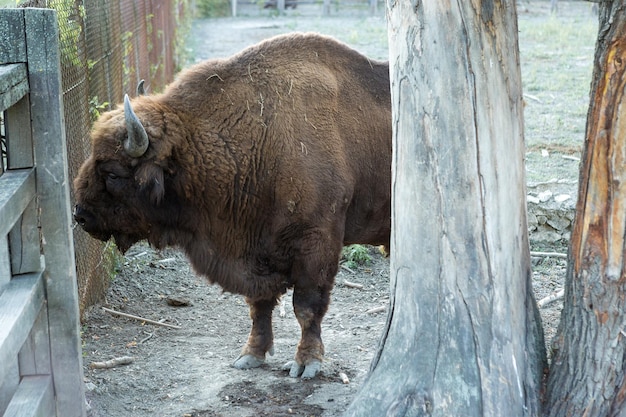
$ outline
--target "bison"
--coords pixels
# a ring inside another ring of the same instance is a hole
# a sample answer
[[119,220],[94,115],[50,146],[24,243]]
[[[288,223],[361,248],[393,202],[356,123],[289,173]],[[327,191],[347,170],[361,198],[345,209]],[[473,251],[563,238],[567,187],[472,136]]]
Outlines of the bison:
[[313,378],[320,370],[324,352],[320,325],[328,307],[342,245],[356,243],[387,245],[390,239],[391,213],[391,107],[388,63],[368,58],[332,38],[316,34],[290,34],[271,38],[228,58],[204,61],[183,71],[163,93],[124,99],[123,107],[104,113],[91,129],[92,150],[75,179],[74,220],[93,237],[105,241],[113,237],[122,254],[137,241],[146,240],[155,248],[178,247],[185,252],[196,272],[229,292],[242,294],[249,306],[252,328],[240,355],[233,364],[237,369],[261,366],[267,353],[273,354],[272,312],[282,294],[293,287],[293,307],[302,332],[294,360],[287,365],[291,377]]

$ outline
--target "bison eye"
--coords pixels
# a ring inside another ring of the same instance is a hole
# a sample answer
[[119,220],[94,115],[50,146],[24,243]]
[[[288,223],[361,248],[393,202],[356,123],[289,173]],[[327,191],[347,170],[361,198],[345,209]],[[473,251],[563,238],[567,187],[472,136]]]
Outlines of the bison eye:
[[107,174],[108,179],[115,180],[119,178],[116,174],[111,172]]

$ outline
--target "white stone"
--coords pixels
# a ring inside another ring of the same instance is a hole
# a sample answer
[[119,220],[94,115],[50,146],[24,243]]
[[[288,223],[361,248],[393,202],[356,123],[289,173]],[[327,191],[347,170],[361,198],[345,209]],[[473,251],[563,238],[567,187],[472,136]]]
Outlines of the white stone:
[[532,195],[527,195],[527,202],[529,203],[538,204],[540,202],[539,198],[536,197]]
[[553,194],[549,189],[538,194],[538,197],[541,202],[544,202],[549,201]]

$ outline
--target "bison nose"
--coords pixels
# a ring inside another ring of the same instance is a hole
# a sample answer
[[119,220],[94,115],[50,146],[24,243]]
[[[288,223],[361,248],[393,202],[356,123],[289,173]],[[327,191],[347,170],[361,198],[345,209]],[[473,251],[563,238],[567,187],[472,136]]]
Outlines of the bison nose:
[[74,211],[73,215],[74,219],[81,227],[85,228],[89,222],[92,217],[92,215],[87,211],[79,205],[75,205]]

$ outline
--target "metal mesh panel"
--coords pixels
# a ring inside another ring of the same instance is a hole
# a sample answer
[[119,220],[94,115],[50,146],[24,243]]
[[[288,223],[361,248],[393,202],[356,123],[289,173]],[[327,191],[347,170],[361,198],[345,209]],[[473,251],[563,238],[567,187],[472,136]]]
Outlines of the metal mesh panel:
[[[134,95],[136,86],[140,79],[146,79],[146,91],[160,91],[173,77],[176,64],[175,37],[187,10],[187,0],[51,0],[37,2],[36,6],[54,8],[58,12],[62,63],[62,79],[70,179],[75,177],[82,162],[87,158],[90,148],[89,131],[92,123],[100,113],[108,110],[122,101],[124,94]],[[115,257],[112,245],[99,242],[77,229],[74,234],[81,311],[102,297],[113,272]]]

